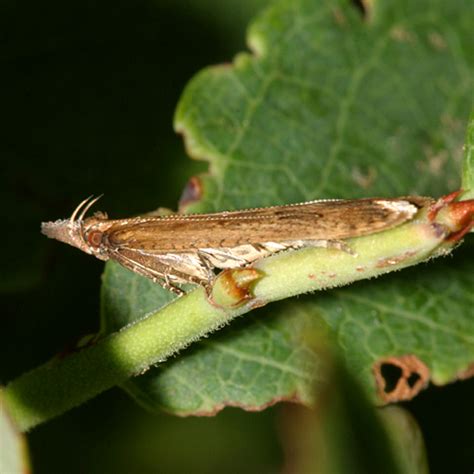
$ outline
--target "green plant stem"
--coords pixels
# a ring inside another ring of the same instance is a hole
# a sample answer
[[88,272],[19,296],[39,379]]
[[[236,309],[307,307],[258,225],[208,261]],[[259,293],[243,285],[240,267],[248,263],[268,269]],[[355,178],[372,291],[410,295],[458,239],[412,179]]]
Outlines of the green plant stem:
[[163,361],[171,355],[207,333],[215,330],[228,321],[234,314],[209,304],[202,289],[198,288],[146,318],[104,338],[93,345],[84,348],[63,358],[58,357],[17,378],[6,387],[4,393],[5,403],[20,430],[27,430],[36,425],[58,415],[133,376],[144,372],[151,366]]
[[300,293],[338,286],[354,281],[375,276],[415,264],[432,256],[448,251],[451,246],[444,243],[445,234],[426,218],[426,213],[422,211],[419,218],[389,231],[351,240],[346,242],[357,255],[334,248],[314,248],[283,254],[259,262],[256,268],[264,275],[252,287],[252,298],[239,305],[237,300],[226,306],[219,305],[219,300],[209,301],[204,290],[198,288],[145,318],[78,351],[61,358],[57,357],[33,370],[22,375],[7,385],[3,392],[5,406],[21,431],[27,430],[68,410],[161,362],[193,342],[221,327],[237,316],[247,312],[253,308]]
[[[474,199],[474,108],[471,113],[467,130],[467,134],[464,152],[462,179],[462,189],[464,190],[463,199]],[[470,231],[474,233],[474,228]]]

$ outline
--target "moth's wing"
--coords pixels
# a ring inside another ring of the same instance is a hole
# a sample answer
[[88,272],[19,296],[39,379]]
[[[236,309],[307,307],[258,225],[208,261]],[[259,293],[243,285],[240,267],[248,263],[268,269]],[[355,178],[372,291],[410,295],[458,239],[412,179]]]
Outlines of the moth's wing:
[[210,266],[220,269],[243,267],[261,259],[286,250],[292,250],[310,246],[323,246],[325,241],[307,241],[296,240],[284,242],[265,242],[254,244],[246,244],[233,247],[221,248],[200,248],[199,253],[202,259],[207,261]]
[[406,199],[391,200],[380,199],[320,201],[266,208],[224,212],[213,214],[179,215],[150,218],[140,218],[113,222],[107,234],[111,246],[137,248],[159,252],[179,253],[202,248],[224,248],[235,247],[247,244],[263,244],[267,242],[286,242],[296,240],[339,240],[379,232],[400,224],[414,217],[419,208],[419,203]]
[[263,245],[249,244],[246,244],[234,247],[220,248],[216,247],[200,248],[199,253],[202,259],[206,261],[210,267],[221,269],[242,267],[258,260],[266,257],[278,251],[284,250],[287,247],[277,244],[278,249],[272,250]]
[[211,267],[219,269],[226,269],[244,267],[264,258],[289,250],[293,250],[318,247],[327,248],[335,248],[352,254],[354,252],[343,241],[318,239],[319,240],[294,240],[282,242],[266,242],[255,244],[247,244],[234,247],[224,248],[205,248],[199,249],[199,253],[202,259],[208,262]]
[[230,248],[203,248],[193,251],[168,253],[162,253],[151,250],[124,248],[117,248],[109,250],[109,257],[133,271],[160,283],[165,282],[169,285],[173,283],[181,284],[192,283],[207,286],[215,276],[213,269],[240,268],[261,259],[285,250],[300,248],[309,244],[301,240],[281,243],[269,242],[256,245],[247,244]]
[[139,249],[119,248],[109,250],[109,257],[129,269],[144,276],[160,283],[162,279],[168,287],[174,283],[181,284],[191,283],[198,284],[205,286],[214,276],[212,269],[206,260],[201,258],[197,252],[163,253],[146,251]]

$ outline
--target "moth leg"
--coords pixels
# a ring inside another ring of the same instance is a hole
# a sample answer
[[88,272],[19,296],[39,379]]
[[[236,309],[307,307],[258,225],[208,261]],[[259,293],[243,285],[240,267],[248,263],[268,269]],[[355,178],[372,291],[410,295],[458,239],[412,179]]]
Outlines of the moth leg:
[[207,299],[211,301],[212,301],[212,292],[213,286],[211,282],[207,282],[206,284],[202,285]]
[[[212,280],[215,276],[214,269],[220,269],[244,267],[265,256],[269,255],[271,253],[264,249],[256,246],[260,244],[245,244],[240,246],[227,248],[202,248],[198,250],[198,254],[203,267],[207,270],[208,276],[208,281]],[[264,254],[262,256],[262,250]]]
[[[205,287],[215,276],[210,267],[199,260],[199,264],[196,268],[197,262],[192,262],[192,265],[188,264],[185,259],[180,260],[178,255],[168,254],[164,255],[154,254],[146,254],[143,252],[130,253],[129,249],[113,249],[109,254],[110,258],[133,271],[152,280],[154,282],[159,284],[164,288],[173,292],[178,295],[182,295],[187,293],[175,284],[196,284]],[[144,255],[157,257],[153,262],[154,266],[146,265],[139,260]],[[201,271],[193,272],[197,267]],[[160,256],[162,261],[157,261]],[[129,252],[126,255],[125,251]]]
[[184,290],[171,283],[168,274],[159,272],[144,266],[138,262],[116,251],[112,253],[114,261],[115,260],[123,266],[136,273],[142,276],[146,277],[150,279],[155,283],[157,283],[165,289],[173,292],[179,296],[181,296],[185,294]]
[[168,273],[164,273],[164,278],[156,282],[159,283],[164,288],[173,292],[179,296],[183,296],[185,293],[185,291],[173,284],[170,280],[169,275]]
[[127,268],[138,274],[147,278],[158,284],[164,288],[164,289],[172,292],[179,296],[183,296],[185,293],[185,291],[170,282],[169,278],[167,274],[156,276],[154,272],[136,265],[123,265]]

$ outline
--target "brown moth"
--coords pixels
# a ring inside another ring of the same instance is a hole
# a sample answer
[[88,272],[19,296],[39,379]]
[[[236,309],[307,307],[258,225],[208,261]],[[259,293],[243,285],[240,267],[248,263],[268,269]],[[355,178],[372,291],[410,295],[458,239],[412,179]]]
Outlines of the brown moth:
[[348,250],[342,240],[349,238],[366,235],[386,230],[413,219],[421,207],[433,201],[429,198],[417,197],[408,197],[397,199],[319,200],[295,204],[204,214],[154,216],[115,220],[108,219],[106,214],[98,212],[91,217],[85,218],[86,213],[98,198],[89,198],[80,203],[69,220],[42,223],[42,232],[49,237],[65,242],[102,260],[114,260],[125,267],[158,283],[177,294],[183,294],[183,290],[176,285],[190,283],[198,284],[208,289],[215,275],[215,270],[244,267],[261,259],[279,252],[307,247],[335,247]]

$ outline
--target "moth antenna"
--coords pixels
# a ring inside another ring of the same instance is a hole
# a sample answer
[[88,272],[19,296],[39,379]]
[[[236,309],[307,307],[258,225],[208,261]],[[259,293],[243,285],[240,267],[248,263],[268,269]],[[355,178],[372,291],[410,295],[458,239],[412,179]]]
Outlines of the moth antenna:
[[70,218],[70,224],[73,225],[74,225],[77,215],[82,207],[93,197],[93,194],[82,201],[76,208],[73,212]]
[[87,212],[103,195],[104,194],[101,194],[88,202],[85,206],[78,218],[78,221],[81,223]]

